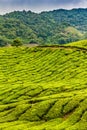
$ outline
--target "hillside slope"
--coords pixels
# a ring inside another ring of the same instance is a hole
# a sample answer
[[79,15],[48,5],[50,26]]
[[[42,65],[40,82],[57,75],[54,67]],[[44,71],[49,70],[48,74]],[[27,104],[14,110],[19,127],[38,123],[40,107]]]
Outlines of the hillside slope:
[[87,51],[83,51],[84,47],[81,50],[77,48],[68,47],[70,48],[62,47],[55,47],[57,48],[49,47],[40,47],[30,48],[26,47],[16,48],[11,48],[0,48],[0,129],[5,130],[42,130],[87,130],[87,60],[86,62],[87,56]]
[[66,46],[77,47],[82,48],[83,50],[83,48],[87,49],[87,40],[81,40],[83,41],[74,42],[67,44],[66,45]]
[[[31,12],[32,11],[15,11],[2,16],[0,16],[0,31],[1,29],[0,36],[0,46],[4,44],[7,43],[11,43],[14,38],[19,37],[23,40],[24,43],[30,43],[49,44],[62,44],[71,42],[76,41],[87,38],[87,9],[74,9],[70,10],[58,9],[60,10],[56,10],[47,12],[43,12],[39,14]],[[2,44],[1,43],[2,41]]]

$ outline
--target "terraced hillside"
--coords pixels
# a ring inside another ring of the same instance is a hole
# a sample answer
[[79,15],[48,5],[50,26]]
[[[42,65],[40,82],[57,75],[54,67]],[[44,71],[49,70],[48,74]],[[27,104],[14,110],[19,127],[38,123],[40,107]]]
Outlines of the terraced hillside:
[[74,47],[48,47],[38,47],[30,48],[26,47],[16,48],[0,48],[0,130],[87,130],[87,55],[86,46],[84,52],[84,46],[81,46],[82,49],[78,49],[76,42]]

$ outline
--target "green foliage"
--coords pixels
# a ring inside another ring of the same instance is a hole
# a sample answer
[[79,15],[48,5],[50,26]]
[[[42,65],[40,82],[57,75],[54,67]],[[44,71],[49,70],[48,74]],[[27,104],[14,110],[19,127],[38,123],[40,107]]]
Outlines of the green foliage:
[[83,41],[73,42],[66,45],[67,46],[76,47],[83,48],[87,49],[87,40],[81,40]]
[[[82,41],[78,42],[69,44],[71,45],[63,46],[41,46],[33,48],[26,47],[22,47],[0,48],[0,129],[5,130],[42,130],[83,130],[87,130],[87,60],[86,62],[87,56],[87,41]],[[74,48],[73,46],[74,43]]]
[[8,46],[8,43],[10,43],[10,40],[9,40],[4,37],[0,37],[0,47]]
[[12,46],[16,46],[16,47],[24,45],[23,44],[21,40],[22,39],[17,38],[13,40]]
[[87,34],[87,9],[80,9],[66,10],[58,9],[60,10],[56,10],[47,12],[43,12],[39,14],[34,13],[30,11],[15,11],[11,13],[5,14],[7,15],[0,16],[0,35],[1,37],[5,37],[7,40],[11,40],[17,38],[15,37],[19,37],[25,44],[30,43],[33,41],[34,43],[43,44],[62,44],[80,40],[82,39],[86,39],[87,37],[86,32]]

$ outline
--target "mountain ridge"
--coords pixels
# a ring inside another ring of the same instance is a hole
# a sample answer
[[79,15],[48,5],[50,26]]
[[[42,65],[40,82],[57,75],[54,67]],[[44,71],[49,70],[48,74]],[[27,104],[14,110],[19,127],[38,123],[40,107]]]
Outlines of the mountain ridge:
[[[42,12],[38,14],[30,11],[16,11],[0,16],[0,29],[1,31],[0,36],[0,40],[2,43],[7,41],[7,42],[11,43],[13,39],[14,39],[17,37],[21,38],[24,44],[25,43],[30,43],[49,44],[63,44],[71,42],[76,41],[87,38],[87,7],[86,9],[78,8],[80,9],[75,9],[69,10],[63,9],[53,10],[55,11]],[[68,29],[66,28],[70,28],[70,30]]]

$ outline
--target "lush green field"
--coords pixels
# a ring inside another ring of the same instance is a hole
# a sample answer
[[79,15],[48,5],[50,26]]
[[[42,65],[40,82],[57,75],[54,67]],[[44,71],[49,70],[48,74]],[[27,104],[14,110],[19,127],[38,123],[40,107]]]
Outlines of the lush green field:
[[[78,43],[74,43],[77,48],[67,47],[37,47],[33,48],[23,47],[18,48],[14,47],[6,48],[0,48],[0,130],[87,130],[87,52],[86,47],[80,45],[81,49],[78,49],[79,45]],[[85,47],[85,52],[84,50]]]

